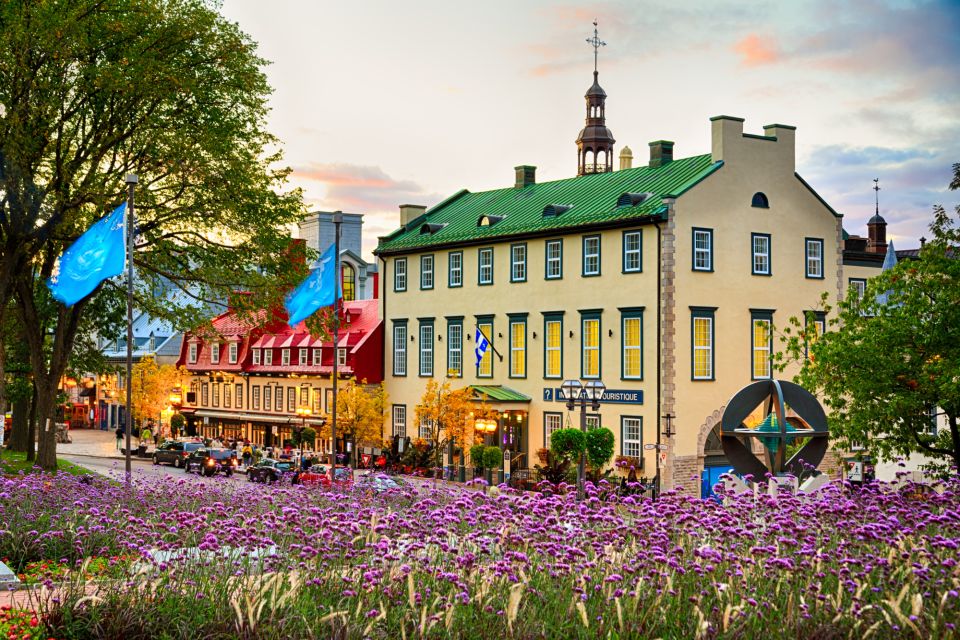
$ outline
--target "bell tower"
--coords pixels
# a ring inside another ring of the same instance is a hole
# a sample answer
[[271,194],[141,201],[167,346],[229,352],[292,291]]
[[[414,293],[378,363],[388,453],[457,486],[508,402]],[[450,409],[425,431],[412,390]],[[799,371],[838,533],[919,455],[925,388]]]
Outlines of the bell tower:
[[615,142],[612,133],[605,125],[605,106],[606,94],[598,82],[597,60],[599,48],[607,44],[598,37],[597,22],[595,19],[593,37],[585,40],[594,48],[594,59],[593,83],[586,93],[586,125],[581,131],[577,139],[578,155],[578,176],[589,174],[609,172],[613,171],[614,146]]

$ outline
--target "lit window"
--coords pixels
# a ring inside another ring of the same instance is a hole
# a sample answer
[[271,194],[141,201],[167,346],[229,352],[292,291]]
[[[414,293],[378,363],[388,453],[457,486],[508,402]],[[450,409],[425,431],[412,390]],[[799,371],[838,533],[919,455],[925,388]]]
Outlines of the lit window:
[[752,379],[768,379],[772,377],[772,314],[768,312],[752,312]]
[[353,266],[347,263],[341,263],[341,279],[342,301],[352,301],[357,299],[356,294],[356,272]]
[[558,316],[555,317],[546,317],[544,330],[545,336],[545,357],[544,377],[549,378],[562,378],[562,319]]
[[511,320],[510,325],[510,377],[515,378],[521,378],[526,377],[526,319],[522,320]]
[[584,317],[582,320],[582,347],[581,378],[599,378],[600,374],[600,321],[599,317]]
[[278,385],[275,389],[275,398],[274,396],[275,404],[275,411],[279,412],[283,412],[283,387]]
[[224,384],[223,389],[223,404],[224,408],[231,408],[231,384]]
[[713,310],[706,310],[694,309],[692,320],[692,376],[694,380],[712,380],[714,376],[713,366],[714,314]]
[[463,331],[462,321],[448,321],[447,342],[448,349],[447,362],[447,376],[459,378],[463,376],[462,363],[462,353]]
[[757,275],[771,275],[770,256],[770,235],[755,233],[751,235],[752,253],[752,274]]
[[642,311],[637,311],[624,314],[622,321],[622,368],[623,366],[622,377],[626,379],[642,379],[643,375],[642,362]]
[[212,383],[212,407],[219,407],[220,403],[220,383]]
[[712,235],[712,230],[708,229],[699,229],[695,228],[693,231],[693,270],[702,271],[712,271],[713,267],[712,258],[713,254]]

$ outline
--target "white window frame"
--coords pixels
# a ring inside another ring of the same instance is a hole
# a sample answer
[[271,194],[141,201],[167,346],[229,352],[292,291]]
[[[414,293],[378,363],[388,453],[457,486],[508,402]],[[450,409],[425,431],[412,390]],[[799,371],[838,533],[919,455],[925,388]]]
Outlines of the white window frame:
[[713,229],[694,228],[692,237],[693,241],[693,271],[713,271],[712,257],[713,257]]
[[[642,417],[636,416],[621,416],[621,455],[642,458],[643,452],[642,434],[643,430],[643,421]],[[635,429],[635,433],[630,432]]]
[[300,347],[298,354],[298,366],[306,366],[308,363],[308,348]]
[[[545,320],[544,333],[544,349],[545,353],[544,372],[544,377],[551,379],[558,379],[562,378],[563,370],[563,324],[562,319],[552,317]],[[559,338],[559,342],[555,347],[551,347],[549,342],[550,330],[551,325],[556,325],[558,330]],[[555,372],[549,371],[550,361],[550,354],[556,351],[559,366],[559,370]]]
[[771,275],[771,236],[768,234],[755,233],[751,235],[752,275]]
[[483,285],[492,285],[494,280],[493,265],[493,248],[482,248],[478,250],[478,284]]
[[281,366],[290,366],[290,348],[283,348],[281,351]]
[[407,323],[394,323],[393,332],[393,376],[407,376],[407,350],[408,328]]
[[238,357],[238,343],[235,341],[231,341],[228,346],[228,364],[236,364]]
[[402,438],[406,437],[406,420],[407,414],[406,409],[406,405],[402,405],[394,404],[392,410],[392,435],[401,437]]
[[[753,317],[751,324],[751,341],[752,345],[751,360],[751,379],[756,380],[772,379],[772,348],[773,344],[772,327],[772,319],[765,317]],[[758,345],[756,339],[758,325],[765,325],[766,329],[767,342],[766,346]],[[758,371],[757,366],[758,362],[764,363],[763,369]],[[764,356],[761,360],[757,361],[760,354]]]
[[[547,240],[545,247],[545,279],[549,280],[558,279],[562,279],[562,250],[563,252],[562,239]],[[556,247],[556,255],[551,255],[551,248]],[[555,271],[551,268],[555,265]]]
[[196,363],[198,356],[198,346],[196,342],[190,342],[188,345],[188,363]]
[[394,292],[403,292],[407,290],[407,259],[405,258],[396,258],[394,261]]
[[211,354],[211,364],[218,364],[220,361],[220,344],[217,342],[215,342],[210,344]]
[[[601,348],[602,338],[601,333],[602,327],[600,317],[581,317],[581,377],[584,379],[600,379],[602,365],[601,354]],[[596,322],[597,328],[597,345],[588,347],[586,326],[590,323]],[[587,368],[589,359],[587,354],[596,350],[597,360],[597,371],[594,373],[589,372]]]
[[432,441],[432,421],[428,419],[421,419],[418,428],[418,437],[429,442]]
[[527,279],[527,245],[522,243],[511,245],[510,249],[511,255],[511,282],[525,282]]
[[420,289],[427,290],[434,288],[434,268],[435,262],[433,254],[429,254],[420,256]]
[[312,348],[312,366],[321,366],[321,348]]
[[[631,273],[642,272],[642,234],[640,230],[634,231],[623,232],[623,273]],[[636,244],[636,248],[629,248],[629,243],[635,240]],[[635,265],[631,265],[631,260],[635,260]]]
[[[510,378],[527,378],[527,334],[526,319],[516,319],[509,322],[510,354],[510,360],[509,364],[510,368],[509,375]],[[514,331],[516,327],[519,327],[519,335],[522,339],[522,344],[517,346],[514,340],[515,336]],[[518,368],[517,364],[522,364],[522,368]]]
[[[633,313],[628,315],[624,315],[621,320],[622,369],[622,379],[643,380],[643,315],[640,313]],[[638,333],[639,343],[636,345],[627,345],[627,331],[626,326],[629,321],[636,321],[638,324]],[[639,371],[635,374],[628,374],[627,369],[627,359],[628,353],[636,351],[639,364]]]
[[866,283],[866,279],[860,278],[848,278],[848,293],[851,289],[856,291],[856,300],[859,301],[863,299],[865,293]]
[[448,253],[448,287],[461,287],[463,284],[463,251],[456,251]]
[[459,378],[463,376],[463,326],[462,322],[448,322],[448,331],[447,344],[448,348],[447,361],[448,376]]
[[261,349],[252,349],[252,364],[258,367],[261,363]]
[[337,361],[338,367],[346,366],[347,360],[347,348],[337,348]]
[[544,412],[544,447],[549,449],[551,445],[551,437],[553,432],[563,428],[563,413],[559,412]]
[[273,349],[263,349],[263,362],[264,366],[272,366]]
[[[805,238],[805,274],[807,278],[816,279],[824,279],[824,242],[822,239],[810,238]],[[812,251],[815,246],[816,250]]]
[[[692,367],[691,376],[693,380],[714,380],[714,365],[715,317],[712,315],[700,315],[694,314],[691,320],[691,328],[692,326],[691,339]],[[698,320],[703,320],[707,321],[707,334],[709,338],[709,344],[701,346],[696,344],[696,324]],[[705,375],[697,375],[696,368],[696,355],[699,350],[706,353],[708,368],[709,369]]]
[[424,377],[432,377],[434,373],[434,326],[432,322],[422,322],[419,327],[419,362],[418,364],[419,376]]
[[[588,236],[583,236],[582,245],[583,256],[582,271],[582,276],[597,276],[601,275],[601,239],[599,235],[592,235]],[[590,245],[595,243],[595,248],[591,250]]]

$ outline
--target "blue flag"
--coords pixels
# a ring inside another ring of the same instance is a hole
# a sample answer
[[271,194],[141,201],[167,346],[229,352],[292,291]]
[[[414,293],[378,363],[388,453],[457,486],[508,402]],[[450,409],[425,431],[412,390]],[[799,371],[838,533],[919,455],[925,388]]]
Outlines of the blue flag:
[[331,245],[321,256],[319,264],[298,287],[288,294],[285,300],[285,307],[289,317],[288,324],[292,327],[309,317],[322,307],[332,305],[339,293],[336,283],[336,264],[335,245]]
[[475,347],[476,367],[479,367],[483,357],[490,344],[478,327],[476,331]]
[[60,258],[58,266],[46,283],[53,297],[67,306],[71,306],[91,294],[101,282],[108,278],[119,275],[123,272],[126,257],[125,224],[126,202],[94,224],[65,251]]

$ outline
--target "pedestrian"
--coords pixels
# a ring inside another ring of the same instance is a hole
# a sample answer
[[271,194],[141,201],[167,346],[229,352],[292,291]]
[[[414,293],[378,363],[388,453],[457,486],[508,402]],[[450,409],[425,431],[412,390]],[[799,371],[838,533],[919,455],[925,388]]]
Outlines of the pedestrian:
[[249,466],[252,460],[252,449],[249,443],[245,443],[241,451],[244,466]]
[[123,428],[118,426],[115,433],[116,435],[116,447],[118,451],[121,450],[121,444],[123,440],[124,436],[124,432]]
[[139,441],[142,446],[146,446],[152,438],[152,431],[149,423],[141,430],[139,437]]

